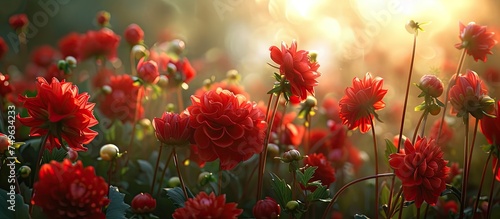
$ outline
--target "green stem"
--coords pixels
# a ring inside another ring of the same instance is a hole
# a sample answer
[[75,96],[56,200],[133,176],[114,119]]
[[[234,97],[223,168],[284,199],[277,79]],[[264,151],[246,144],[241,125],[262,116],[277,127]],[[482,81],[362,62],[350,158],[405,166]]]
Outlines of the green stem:
[[175,149],[176,149],[175,145],[172,150],[174,161],[174,162],[177,172],[181,185],[185,198],[185,200],[188,200],[189,197],[187,191],[186,192],[186,187],[182,176],[180,170],[178,160],[177,154]]
[[398,219],[401,219],[402,218],[402,214],[404,209],[404,198],[402,198],[400,204],[400,211],[399,212]]
[[428,212],[429,208],[429,204],[427,204],[424,212],[424,219],[428,218],[427,217]]
[[[34,180],[33,185],[37,182],[39,177],[39,173],[38,173],[40,168],[43,156],[43,154],[45,150],[45,144],[50,133],[48,133],[42,137],[39,148],[39,151],[36,163],[34,175]],[[34,185],[32,191],[31,196],[31,200],[33,199],[35,192],[35,188]],[[32,210],[33,205],[31,203],[30,205],[29,211],[31,215],[33,208]],[[62,145],[62,142],[61,143]]]
[[163,146],[162,142],[160,145],[160,149],[159,150],[154,172],[152,183],[150,190],[150,194],[153,194],[154,189],[155,185],[156,179],[158,168],[160,161],[161,156],[163,147]]
[[221,165],[219,165],[218,183],[218,195],[221,195],[222,193],[222,184],[223,174],[223,170],[221,169]]
[[466,181],[466,177],[468,173],[468,167],[467,163],[468,155],[468,146],[469,136],[468,138],[469,130],[469,121],[468,116],[467,114],[465,118],[464,116],[465,130],[464,153],[464,158],[463,156],[464,162],[464,170],[462,180],[462,188],[460,201],[461,203],[460,210],[460,214],[459,218],[462,219],[464,218],[464,213],[466,205],[466,192],[467,192],[466,188],[467,186]]
[[350,186],[363,181],[375,178],[395,176],[395,174],[393,173],[381,173],[383,174],[374,175],[360,178],[350,182],[345,185],[338,190],[340,191],[337,191],[328,205],[325,210],[322,217],[324,219],[326,219],[329,212],[329,211],[334,204],[338,197]]
[[136,106],[134,116],[134,120],[132,126],[132,128],[131,137],[126,149],[124,150],[127,152],[126,157],[125,165],[123,166],[127,167],[130,159],[130,155],[128,155],[128,150],[132,150],[132,146],[135,139],[136,134],[135,134],[137,123],[137,122],[139,115],[139,109],[141,105],[144,88],[143,86],[140,86],[137,95]]
[[[378,175],[379,173],[378,160],[378,154],[376,137],[375,128],[373,120],[374,119],[370,117],[371,126],[373,141],[374,150],[375,164],[375,175]],[[379,209],[378,211],[379,205],[379,190],[378,185],[379,187],[379,182],[378,178],[375,178],[375,219],[377,219],[379,214]]]
[[[426,113],[427,115],[427,110],[425,110],[424,113],[423,112],[421,116],[418,121],[418,122],[414,131],[414,133],[412,137],[412,143],[414,144],[416,141],[418,130],[425,116]],[[399,150],[398,151],[399,153]]]
[[162,187],[165,175],[168,168],[169,163],[171,159],[173,156],[173,150],[172,150],[169,155],[167,161],[164,166],[164,171],[163,169],[162,174],[160,178],[159,188],[157,190],[156,196],[158,196],[160,192],[161,188]]
[[[474,207],[472,212],[476,212],[476,210],[478,206],[480,199],[479,201],[481,194],[482,188],[484,181],[486,172],[489,162],[489,161],[491,157],[492,153],[491,151],[488,155],[487,159],[483,168],[480,184],[479,189],[477,194],[476,199],[474,203]],[[491,204],[491,201],[490,203],[487,204]]]
[[[492,179],[489,196],[488,203],[489,201],[487,213],[487,218],[490,219],[491,217],[491,208],[493,204],[490,203],[494,203],[493,200],[493,195],[494,187],[496,179],[495,178],[497,171],[499,171],[498,167],[499,167],[498,163],[500,162],[497,157],[497,161],[493,166],[493,174]],[[490,153],[492,153],[491,151]]]

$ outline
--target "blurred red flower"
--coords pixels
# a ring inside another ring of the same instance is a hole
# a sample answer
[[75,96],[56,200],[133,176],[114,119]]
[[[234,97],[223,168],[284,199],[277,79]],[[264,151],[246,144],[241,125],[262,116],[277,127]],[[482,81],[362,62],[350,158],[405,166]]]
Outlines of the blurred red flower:
[[1,36],[0,39],[0,59],[2,59],[7,53],[9,49],[5,41]]
[[316,62],[310,59],[308,51],[302,50],[297,51],[297,45],[296,41],[292,41],[290,48],[283,41],[281,45],[281,50],[275,46],[270,46],[270,57],[275,63],[279,65],[280,74],[285,76],[285,78],[290,82],[292,96],[296,96],[299,97],[299,101],[305,100],[309,94],[314,95],[314,87],[318,85],[318,81],[316,80],[321,74],[317,71],[320,65]]
[[103,178],[95,175],[94,167],[90,166],[84,168],[80,160],[74,166],[67,158],[61,163],[53,161],[42,166],[39,173],[39,181],[34,184],[35,193],[32,200],[32,203],[41,207],[43,211],[49,218],[58,219],[74,218],[91,219],[106,218],[104,213],[102,212],[102,208],[108,205],[110,201],[106,196],[107,194],[108,186]]
[[345,94],[339,102],[340,110],[340,117],[342,120],[344,125],[348,125],[348,129],[353,130],[359,127],[362,134],[368,132],[371,127],[371,121],[374,117],[375,111],[384,108],[385,104],[382,100],[387,92],[387,89],[382,89],[383,83],[383,79],[379,77],[373,78],[370,73],[366,73],[365,77],[362,80],[356,77],[353,80],[353,87],[346,87]]
[[78,57],[83,60],[96,56],[101,57],[106,57],[109,59],[114,59],[116,56],[116,51],[119,45],[120,36],[116,35],[112,30],[105,28],[95,31],[91,30],[81,36],[80,42],[77,50],[79,53]]
[[155,130],[155,134],[158,140],[167,146],[185,146],[189,145],[190,138],[194,130],[189,126],[190,117],[183,113],[179,114],[170,112],[164,112],[161,118],[153,118],[153,126]]
[[100,95],[100,109],[103,114],[107,117],[111,119],[117,119],[124,123],[128,122],[132,122],[135,120],[136,110],[137,110],[138,118],[142,118],[144,113],[144,108],[141,103],[137,109],[138,93],[143,96],[142,92],[140,93],[140,86],[135,84],[131,76],[129,75],[114,75],[108,80],[110,80],[108,85],[111,89],[111,93],[102,95]]
[[59,56],[58,51],[51,46],[47,45],[43,45],[43,46],[38,47],[34,50],[33,50],[31,54],[31,58],[32,62],[41,67],[47,67],[51,64],[56,63],[56,61],[60,59],[60,54]]
[[266,126],[264,114],[256,107],[256,104],[247,101],[245,97],[241,95],[235,95],[229,91],[220,88],[214,91],[207,91],[201,96],[191,96],[192,105],[187,108],[190,116],[190,126],[195,129],[192,143],[197,144],[201,160],[212,161],[219,158],[221,169],[226,170],[234,168],[238,163],[248,159],[254,154],[262,152],[263,146],[264,134]]
[[126,27],[124,34],[125,39],[130,45],[134,45],[142,43],[144,38],[144,32],[139,25],[138,25],[134,23]]
[[[493,114],[494,116],[495,114],[496,118],[486,117],[480,120],[480,129],[486,138],[489,144],[495,145],[496,146],[500,148],[500,116],[498,115],[498,111]],[[500,101],[498,101],[497,104],[497,109],[500,109]]]
[[462,174],[462,170],[459,166],[459,163],[457,162],[452,162],[450,166],[450,171],[448,176],[446,180],[446,183],[450,184],[452,183],[454,178],[459,175]]
[[154,211],[156,207],[156,201],[150,194],[146,193],[140,193],[133,198],[131,202],[131,207],[134,212],[142,214],[143,213],[149,213]]
[[37,77],[37,93],[36,97],[29,97],[19,96],[20,101],[27,110],[29,117],[22,118],[18,115],[18,119],[23,125],[31,127],[30,132],[30,136],[48,136],[51,147],[46,149],[52,150],[55,147],[60,148],[62,143],[59,138],[65,140],[70,148],[76,151],[85,151],[88,149],[82,146],[91,142],[98,133],[89,128],[99,123],[93,114],[94,103],[88,103],[89,95],[85,93],[78,94],[78,87],[69,82],[59,82],[55,77],[50,84],[43,78]]
[[16,30],[16,31],[21,29],[27,27],[29,23],[29,21],[26,14],[14,14],[16,15],[12,15],[9,19],[9,25],[10,25],[12,29]]
[[109,85],[110,83],[110,77],[111,79],[114,75],[115,77],[115,72],[113,70],[106,68],[100,68],[96,75],[92,78],[92,86],[95,88],[101,89],[104,85]]
[[[318,181],[316,180],[321,180],[321,184],[324,186],[329,187],[329,185],[335,181],[335,170],[332,166],[330,162],[326,159],[322,153],[316,154],[315,152],[314,154],[310,154],[306,155],[309,157],[304,158],[304,165],[309,166],[313,166],[317,167],[313,177],[309,182]],[[309,190],[313,191],[318,187],[312,186],[310,186],[306,188]]]
[[494,38],[495,33],[487,30],[487,26],[481,26],[473,22],[468,23],[470,24],[465,25],[460,22],[459,24],[460,32],[459,37],[462,42],[455,44],[455,47],[460,50],[461,49],[466,49],[467,54],[472,55],[475,61],[481,60],[485,63],[487,60],[487,55],[492,54],[491,49],[497,42]]
[[159,75],[158,67],[157,63],[153,60],[144,60],[144,58],[141,58],[138,63],[137,68],[137,72],[139,77],[145,82],[149,84],[154,84],[158,82],[160,74]]
[[484,84],[475,71],[467,70],[464,75],[459,75],[455,83],[451,88],[449,92],[449,96],[450,102],[453,107],[453,113],[457,113],[457,117],[463,117],[468,115],[468,113],[480,120],[483,116],[483,114],[489,115],[494,114],[495,107],[494,104],[494,100],[488,96],[488,92]]
[[443,123],[440,136],[439,135],[439,139],[437,139],[441,122],[441,120],[436,120],[433,124],[430,130],[429,137],[433,139],[436,139],[436,144],[442,148],[443,148],[452,140],[454,136],[454,132],[445,120],[444,123]]
[[196,96],[200,96],[201,95],[205,92],[209,90],[215,90],[219,88],[223,88],[222,89],[231,91],[234,95],[239,94],[245,96],[245,98],[249,99],[249,95],[240,84],[236,83],[230,83],[232,82],[228,80],[224,80],[220,82],[215,82],[202,87],[197,90],[196,91],[194,95]]
[[173,64],[172,65],[168,65],[168,68],[174,67],[172,69],[168,69],[168,71],[167,78],[168,76],[170,86],[175,88],[179,86],[183,83],[189,83],[196,76],[196,72],[195,70],[191,65],[188,59],[187,58],[183,58],[176,61],[169,59],[169,64]]
[[190,145],[189,157],[185,158],[187,159],[183,161],[185,162],[188,161],[193,161],[198,164],[199,167],[202,168],[205,166],[206,162],[200,158],[200,155],[199,150],[197,146],[193,144]]
[[63,58],[67,57],[68,56],[72,56],[77,59],[79,59],[78,54],[79,54],[78,49],[79,44],[81,40],[81,35],[75,32],[71,32],[59,40],[58,47],[61,53]]
[[330,96],[328,96],[323,99],[323,104],[322,104],[320,109],[326,116],[329,120],[332,120],[337,123],[341,123],[342,121],[340,118],[339,113],[340,115],[340,108],[338,102],[338,100]]
[[274,219],[279,217],[281,210],[281,208],[279,204],[273,199],[269,197],[266,197],[265,199],[257,201],[257,202],[254,206],[252,212],[253,212],[253,216],[257,219]]
[[[3,75],[0,71],[0,95],[2,98],[6,96],[8,94],[12,92],[13,90],[12,86],[9,81],[9,75]],[[4,101],[2,100],[0,99],[0,101]]]
[[109,24],[110,18],[111,16],[109,12],[102,10],[104,11],[99,11],[96,15],[96,20],[98,25],[102,27],[110,25]]
[[408,138],[405,142],[404,148],[401,152],[392,154],[389,157],[389,164],[394,170],[396,175],[402,182],[404,198],[408,201],[414,201],[417,208],[421,206],[424,200],[431,205],[435,205],[437,202],[440,195],[446,188],[446,182],[450,169],[450,168],[445,165],[449,162],[443,159],[443,153],[440,148],[435,142],[434,139],[418,138],[415,144],[413,146]]
[[224,194],[219,196],[215,196],[213,192],[208,195],[202,191],[193,198],[189,198],[185,203],[184,207],[176,209],[172,216],[175,219],[189,219],[208,218],[231,219],[236,219],[243,211],[242,209],[238,209],[236,203],[226,203],[226,199]]

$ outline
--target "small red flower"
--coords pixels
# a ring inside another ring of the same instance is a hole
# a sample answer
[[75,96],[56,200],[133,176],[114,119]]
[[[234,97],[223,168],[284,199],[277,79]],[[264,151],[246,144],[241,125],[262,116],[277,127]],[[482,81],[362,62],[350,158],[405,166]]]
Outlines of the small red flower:
[[[12,86],[9,82],[9,75],[3,75],[0,71],[0,96],[3,97],[7,96],[7,94],[11,93],[13,90]],[[0,101],[4,101],[2,100],[0,99]]]
[[457,79],[455,84],[451,88],[449,94],[450,103],[452,104],[453,108],[453,112],[457,114],[458,117],[463,117],[468,115],[468,113],[477,118],[481,119],[485,113],[485,115],[490,115],[494,113],[495,108],[494,104],[494,100],[488,96],[488,92],[485,86],[482,81],[474,71],[469,70],[463,75],[459,75]]
[[487,30],[487,26],[481,26],[473,22],[471,22],[466,26],[460,22],[459,24],[460,32],[459,37],[462,42],[455,44],[455,47],[460,50],[461,49],[466,49],[467,54],[472,55],[475,61],[481,60],[486,63],[487,59],[487,55],[492,54],[491,49],[497,42],[494,38],[495,33]]
[[19,96],[19,98],[28,112],[28,117],[22,118],[18,115],[18,119],[23,125],[31,127],[30,132],[30,136],[43,136],[48,135],[48,140],[51,146],[50,151],[54,147],[60,148],[62,144],[59,139],[59,137],[66,141],[70,148],[76,151],[85,151],[88,149],[82,146],[91,142],[98,133],[89,128],[99,123],[93,114],[94,103],[88,103],[89,95],[85,93],[78,94],[78,87],[69,82],[59,82],[55,77],[50,84],[43,78],[39,77],[37,80],[37,93],[36,97],[27,97]]
[[29,23],[29,21],[26,14],[14,14],[16,15],[12,15],[9,19],[9,24],[12,28],[13,29],[17,31],[27,27]]
[[136,213],[142,214],[145,213],[150,213],[154,211],[156,207],[156,201],[150,194],[146,193],[141,193],[137,195],[132,199],[131,204],[132,210]]
[[309,94],[314,95],[314,87],[318,85],[318,81],[316,80],[321,74],[317,71],[320,65],[310,59],[308,51],[302,50],[297,51],[297,45],[296,41],[292,41],[290,48],[283,41],[281,45],[281,50],[275,46],[271,46],[269,50],[271,51],[270,55],[272,60],[279,65],[280,74],[285,76],[285,78],[290,82],[292,96],[296,96],[299,97],[299,101],[305,100]]
[[58,46],[63,58],[67,57],[68,56],[72,56],[77,59],[79,59],[78,54],[79,54],[78,50],[79,44],[81,40],[81,35],[75,32],[71,32],[59,40]]
[[171,69],[167,75],[171,87],[177,87],[181,85],[183,83],[188,83],[195,77],[196,73],[195,69],[192,67],[188,59],[184,58],[177,61],[170,59],[169,58],[169,63],[176,67],[172,69]]
[[1,36],[0,39],[0,59],[2,59],[7,53],[9,49],[5,41]]
[[266,197],[265,199],[257,201],[253,208],[253,216],[257,219],[272,219],[279,218],[280,212],[281,212],[281,208],[279,204],[273,199],[269,197]]
[[134,23],[132,24],[131,24],[125,29],[124,36],[126,40],[130,45],[134,45],[142,43],[144,39],[144,32],[139,25],[138,25]]
[[111,16],[109,12],[105,11],[99,11],[96,16],[96,20],[98,25],[102,27],[108,26],[109,24],[110,18]]
[[188,199],[185,203],[184,207],[176,209],[172,216],[175,219],[189,219],[208,218],[231,219],[235,219],[244,211],[237,208],[237,203],[226,203],[226,199],[224,194],[219,196],[215,196],[213,192],[208,195],[204,192],[200,192],[196,197]]
[[138,76],[145,82],[150,84],[154,84],[158,82],[159,78],[160,75],[158,70],[158,66],[156,62],[152,60],[145,60],[142,57],[138,63],[137,68]]
[[404,198],[408,201],[414,200],[417,208],[419,209],[424,200],[431,205],[435,205],[437,202],[440,195],[446,188],[446,182],[450,169],[445,165],[449,162],[443,159],[443,153],[440,148],[435,142],[434,139],[418,138],[414,146],[412,145],[409,139],[406,139],[404,149],[399,153],[394,153],[389,156],[389,164],[394,170],[396,175],[402,182]]
[[379,77],[372,78],[371,73],[366,73],[365,77],[362,80],[356,77],[353,80],[353,86],[346,88],[344,97],[339,101],[340,111],[340,117],[344,125],[348,125],[348,129],[353,130],[359,127],[362,134],[368,132],[371,127],[371,121],[374,117],[375,111],[384,108],[385,104],[382,100],[387,92],[387,89],[382,89],[383,83],[383,79]]
[[199,150],[201,159],[207,161],[212,161],[219,158],[221,169],[226,170],[234,168],[238,163],[248,159],[255,153],[260,153],[263,149],[264,132],[266,127],[265,118],[264,114],[255,106],[257,105],[246,100],[245,96],[239,95],[235,95],[229,91],[218,88],[216,91],[207,91],[201,96],[191,96],[192,105],[187,108],[190,116],[190,126],[195,129],[192,141],[197,145]]
[[436,98],[442,95],[443,91],[443,84],[441,80],[437,77],[434,75],[423,75],[420,80],[419,87],[425,94]]
[[106,219],[105,215],[102,211],[102,208],[108,205],[110,201],[106,198],[108,186],[103,178],[95,175],[94,167],[90,166],[84,168],[80,160],[74,166],[67,158],[61,163],[54,161],[44,165],[40,168],[39,177],[39,181],[34,184],[35,193],[32,200],[32,204],[40,206],[45,214],[50,218],[57,219],[77,218],[88,219]]
[[130,75],[114,75],[116,76],[111,76],[110,80],[109,85],[111,89],[111,93],[100,96],[100,109],[104,115],[111,119],[119,119],[122,123],[131,122],[135,120],[136,111],[137,109],[138,118],[142,118],[144,113],[144,108],[141,103],[138,108],[136,108],[138,98],[137,97],[139,93],[141,88],[137,85],[135,85],[133,80]]
[[169,112],[165,112],[161,118],[154,118],[153,122],[153,126],[155,130],[155,134],[158,140],[164,144],[168,146],[185,146],[189,145],[189,141],[193,131],[189,125],[190,117],[184,113],[178,114]]
[[452,183],[454,178],[459,175],[462,174],[462,170],[459,166],[459,163],[457,162],[452,162],[450,166],[450,171],[448,176],[446,180],[446,183],[450,184]]
[[107,59],[112,59],[116,57],[116,51],[119,45],[120,36],[116,35],[112,30],[105,28],[95,31],[91,30],[86,33],[81,37],[78,49],[77,51],[79,52],[78,57],[83,60],[96,56],[101,56],[109,58]]
[[326,97],[323,99],[323,103],[320,109],[326,116],[329,120],[332,120],[337,123],[341,123],[342,121],[340,118],[339,114],[340,112],[340,108],[338,102],[339,101],[332,97]]
[[452,140],[454,136],[454,132],[453,131],[446,121],[443,123],[440,136],[437,140],[438,135],[441,124],[441,120],[436,120],[433,124],[431,128],[429,137],[433,139],[437,139],[435,143],[442,148],[443,148]]
[[59,55],[57,50],[56,50],[52,47],[48,45],[44,45],[35,49],[31,54],[31,58],[32,62],[41,67],[47,67],[51,64],[55,63],[57,61],[56,60],[60,59],[60,55]]
[[[328,187],[335,181],[335,170],[330,163],[324,156],[322,153],[317,154],[315,153],[313,154],[308,154],[308,157],[304,158],[304,165],[317,167],[313,177],[309,182],[320,180],[322,185]],[[314,186],[310,186],[306,188],[309,190],[313,191],[317,188]]]

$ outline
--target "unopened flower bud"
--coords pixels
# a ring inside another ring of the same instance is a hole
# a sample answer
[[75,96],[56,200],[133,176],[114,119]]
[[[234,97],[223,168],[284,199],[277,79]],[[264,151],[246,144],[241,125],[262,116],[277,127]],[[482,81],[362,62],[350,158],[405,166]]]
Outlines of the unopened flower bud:
[[310,51],[309,53],[309,57],[310,61],[314,63],[317,62],[317,56],[318,54],[314,51]]
[[443,91],[443,84],[441,80],[434,75],[424,75],[420,80],[419,88],[424,92],[432,97],[436,98],[442,95]]
[[203,172],[199,174],[198,179],[198,184],[201,186],[203,186],[213,181],[214,181],[214,177],[213,177],[212,173],[207,172]]
[[8,151],[8,148],[11,144],[10,140],[7,135],[5,135],[1,133],[0,134],[0,154],[3,154],[7,149]]
[[176,53],[178,55],[182,54],[182,52],[183,52],[185,48],[185,44],[184,41],[177,39],[171,42],[172,47],[171,47],[174,53]]
[[267,148],[268,156],[270,157],[274,157],[279,156],[279,149],[278,145],[271,143],[269,144],[268,144]]
[[108,26],[109,24],[110,18],[111,16],[109,12],[105,11],[99,11],[96,16],[97,24],[102,27]]
[[177,68],[175,64],[171,63],[170,62],[167,66],[167,70],[169,74],[175,74],[173,73],[177,72]]
[[158,85],[161,87],[166,87],[168,84],[169,80],[167,76],[165,75],[160,75],[157,84]]
[[293,149],[284,153],[282,159],[283,162],[288,163],[295,161],[299,161],[303,158],[298,150]]
[[65,60],[59,60],[57,64],[58,69],[61,70],[65,70],[67,66],[67,64]]
[[181,186],[180,181],[179,177],[175,176],[173,177],[171,177],[168,181],[168,185],[167,183],[168,187],[172,188]]
[[150,194],[146,193],[140,193],[134,197],[131,203],[131,207],[134,212],[137,213],[141,214],[146,213],[150,213],[154,211],[156,207],[156,201]]
[[119,149],[116,145],[112,144],[107,144],[103,146],[102,146],[100,150],[100,156],[102,160],[109,161],[113,160],[117,157],[119,153]]
[[112,89],[109,85],[105,85],[101,88],[103,93],[106,94],[110,94],[112,93]]
[[75,68],[77,64],[77,61],[75,57],[71,56],[67,56],[65,59],[66,63],[70,66],[68,67]]
[[288,203],[287,201],[286,208],[286,209],[292,211],[298,208],[299,204],[297,201],[289,201]]
[[311,96],[307,96],[307,97],[304,103],[305,103],[305,106],[309,108],[312,108],[317,106],[317,101],[315,97]]
[[271,219],[278,218],[280,214],[281,210],[280,205],[273,199],[269,197],[266,197],[265,199],[257,201],[257,202],[253,208],[253,216],[257,219],[262,219],[267,218]]
[[226,74],[226,79],[228,79],[230,81],[238,81],[240,80],[240,76],[237,70],[231,69],[233,70],[229,70]]
[[495,115],[495,100],[489,96],[488,95],[484,95],[481,99],[480,101],[481,111],[489,115]]
[[70,148],[67,153],[67,158],[72,162],[76,162],[76,161],[78,158],[78,152],[77,152],[74,150],[73,150]]
[[140,26],[134,23],[132,24],[130,24],[125,30],[124,35],[125,39],[130,45],[134,45],[139,44],[143,42],[144,34],[144,32]]
[[136,59],[140,59],[140,58],[144,57],[144,56],[146,53],[146,49],[143,45],[137,44],[139,45],[134,45],[131,50],[131,52]]
[[26,178],[29,177],[29,176],[31,172],[31,168],[28,166],[21,166],[19,169],[19,174],[22,178]]

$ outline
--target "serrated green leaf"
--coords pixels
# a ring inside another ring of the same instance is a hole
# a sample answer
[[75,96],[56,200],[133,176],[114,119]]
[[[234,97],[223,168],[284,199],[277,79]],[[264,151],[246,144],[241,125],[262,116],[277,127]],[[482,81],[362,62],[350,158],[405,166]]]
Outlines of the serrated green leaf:
[[25,204],[21,195],[17,194],[14,193],[16,192],[11,191],[9,192],[2,189],[0,189],[0,202],[0,218],[19,219],[28,219],[30,218],[29,214],[28,205]]
[[125,215],[127,210],[128,208],[129,210],[130,206],[124,202],[124,199],[125,195],[119,192],[118,188],[110,185],[109,190],[109,195],[110,203],[107,208],[106,211],[106,218],[126,219]]
[[58,162],[62,162],[67,156],[67,152],[65,149],[61,148],[54,148],[50,153],[49,150],[45,150],[42,159],[43,163],[48,163],[53,160],[57,161]]
[[386,145],[385,156],[385,160],[388,164],[389,156],[392,154],[397,153],[397,148],[393,143],[393,142],[387,139],[385,139]]
[[[166,191],[166,195],[168,199],[170,199],[175,206],[179,208],[180,208],[184,207],[184,203],[187,201],[182,190],[182,188],[178,187],[174,187],[176,188],[167,188],[163,190]],[[194,196],[188,188],[186,188],[188,194],[188,198],[193,198]]]
[[281,206],[286,206],[287,203],[292,200],[292,193],[291,188],[285,181],[285,180],[279,178],[276,174],[272,173],[270,173],[272,178],[271,182],[271,186],[273,190],[274,191],[278,201]]
[[325,199],[329,197],[329,194],[327,189],[325,186],[319,185],[312,193],[308,194],[307,199],[310,202],[316,201],[321,199]]
[[297,176],[297,178],[300,184],[304,186],[307,186],[308,183],[312,178],[315,172],[315,170],[319,167],[313,166],[308,166],[304,171],[304,173],[303,174],[300,170],[296,170]]

